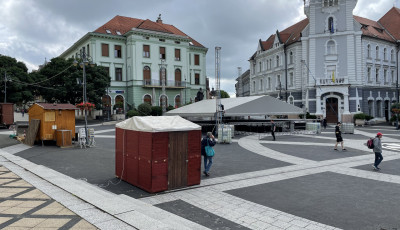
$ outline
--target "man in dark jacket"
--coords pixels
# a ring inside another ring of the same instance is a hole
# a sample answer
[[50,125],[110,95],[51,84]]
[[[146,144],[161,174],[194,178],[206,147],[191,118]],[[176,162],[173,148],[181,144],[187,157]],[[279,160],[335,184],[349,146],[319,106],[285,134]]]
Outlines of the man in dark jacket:
[[382,146],[381,142],[382,134],[381,132],[378,132],[376,137],[375,137],[373,141],[374,145],[373,151],[375,154],[375,161],[373,166],[374,170],[380,170],[380,168],[378,166],[381,162],[383,160],[382,151]]
[[210,156],[207,156],[205,150],[205,146],[209,145],[210,146],[214,146],[216,143],[215,139],[211,132],[208,132],[206,137],[202,139],[201,144],[201,154],[203,155],[204,159],[204,167],[205,169],[203,173],[204,173],[204,175],[208,177],[210,175],[209,172],[210,169],[213,162],[212,159],[214,157]]
[[343,139],[341,135],[341,131],[340,129],[341,123],[339,122],[337,122],[337,124],[335,128],[336,143],[335,146],[334,150],[338,151],[337,146],[340,142],[341,144],[342,151],[345,151],[346,149],[344,147]]

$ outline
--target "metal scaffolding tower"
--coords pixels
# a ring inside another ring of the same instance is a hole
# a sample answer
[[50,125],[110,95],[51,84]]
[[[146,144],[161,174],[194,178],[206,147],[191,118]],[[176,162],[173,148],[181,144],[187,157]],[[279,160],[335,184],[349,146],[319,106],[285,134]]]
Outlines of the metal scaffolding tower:
[[215,96],[216,102],[216,129],[218,129],[219,125],[222,121],[222,116],[223,110],[221,104],[220,82],[220,80],[221,56],[220,58],[221,47],[215,47],[215,83],[216,87],[215,92],[216,92]]

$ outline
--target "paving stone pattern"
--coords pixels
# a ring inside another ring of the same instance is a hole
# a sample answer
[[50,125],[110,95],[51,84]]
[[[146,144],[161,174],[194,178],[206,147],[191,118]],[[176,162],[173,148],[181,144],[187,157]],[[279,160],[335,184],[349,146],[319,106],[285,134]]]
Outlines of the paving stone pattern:
[[0,229],[77,229],[97,229],[97,228],[63,206],[13,173],[5,167],[0,166]]

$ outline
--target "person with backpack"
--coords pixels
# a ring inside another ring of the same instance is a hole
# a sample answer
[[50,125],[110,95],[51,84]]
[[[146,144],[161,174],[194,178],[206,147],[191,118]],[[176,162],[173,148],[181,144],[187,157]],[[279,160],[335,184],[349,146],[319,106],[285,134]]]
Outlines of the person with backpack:
[[207,136],[201,140],[201,154],[203,155],[204,159],[204,172],[203,172],[206,177],[210,176],[209,171],[213,162],[213,156],[208,156],[206,152],[206,146],[210,146],[212,148],[216,143],[215,139],[211,132],[207,132]]
[[340,129],[341,123],[339,122],[337,122],[337,124],[335,128],[336,142],[334,149],[334,150],[338,151],[337,146],[340,142],[341,144],[342,151],[346,151],[346,149],[344,147],[343,139],[341,135],[341,131]]
[[373,169],[378,171],[379,169],[380,171],[379,165],[382,161],[383,159],[382,152],[382,148],[381,139],[383,134],[380,132],[378,132],[376,136],[373,140],[373,146],[374,144],[373,151],[375,154],[375,161],[373,165]]

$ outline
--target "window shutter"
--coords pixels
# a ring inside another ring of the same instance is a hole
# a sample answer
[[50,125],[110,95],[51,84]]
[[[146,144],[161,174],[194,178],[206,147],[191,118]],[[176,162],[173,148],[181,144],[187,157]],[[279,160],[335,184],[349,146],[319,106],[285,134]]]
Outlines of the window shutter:
[[102,56],[107,57],[109,56],[109,48],[108,44],[102,44]]

